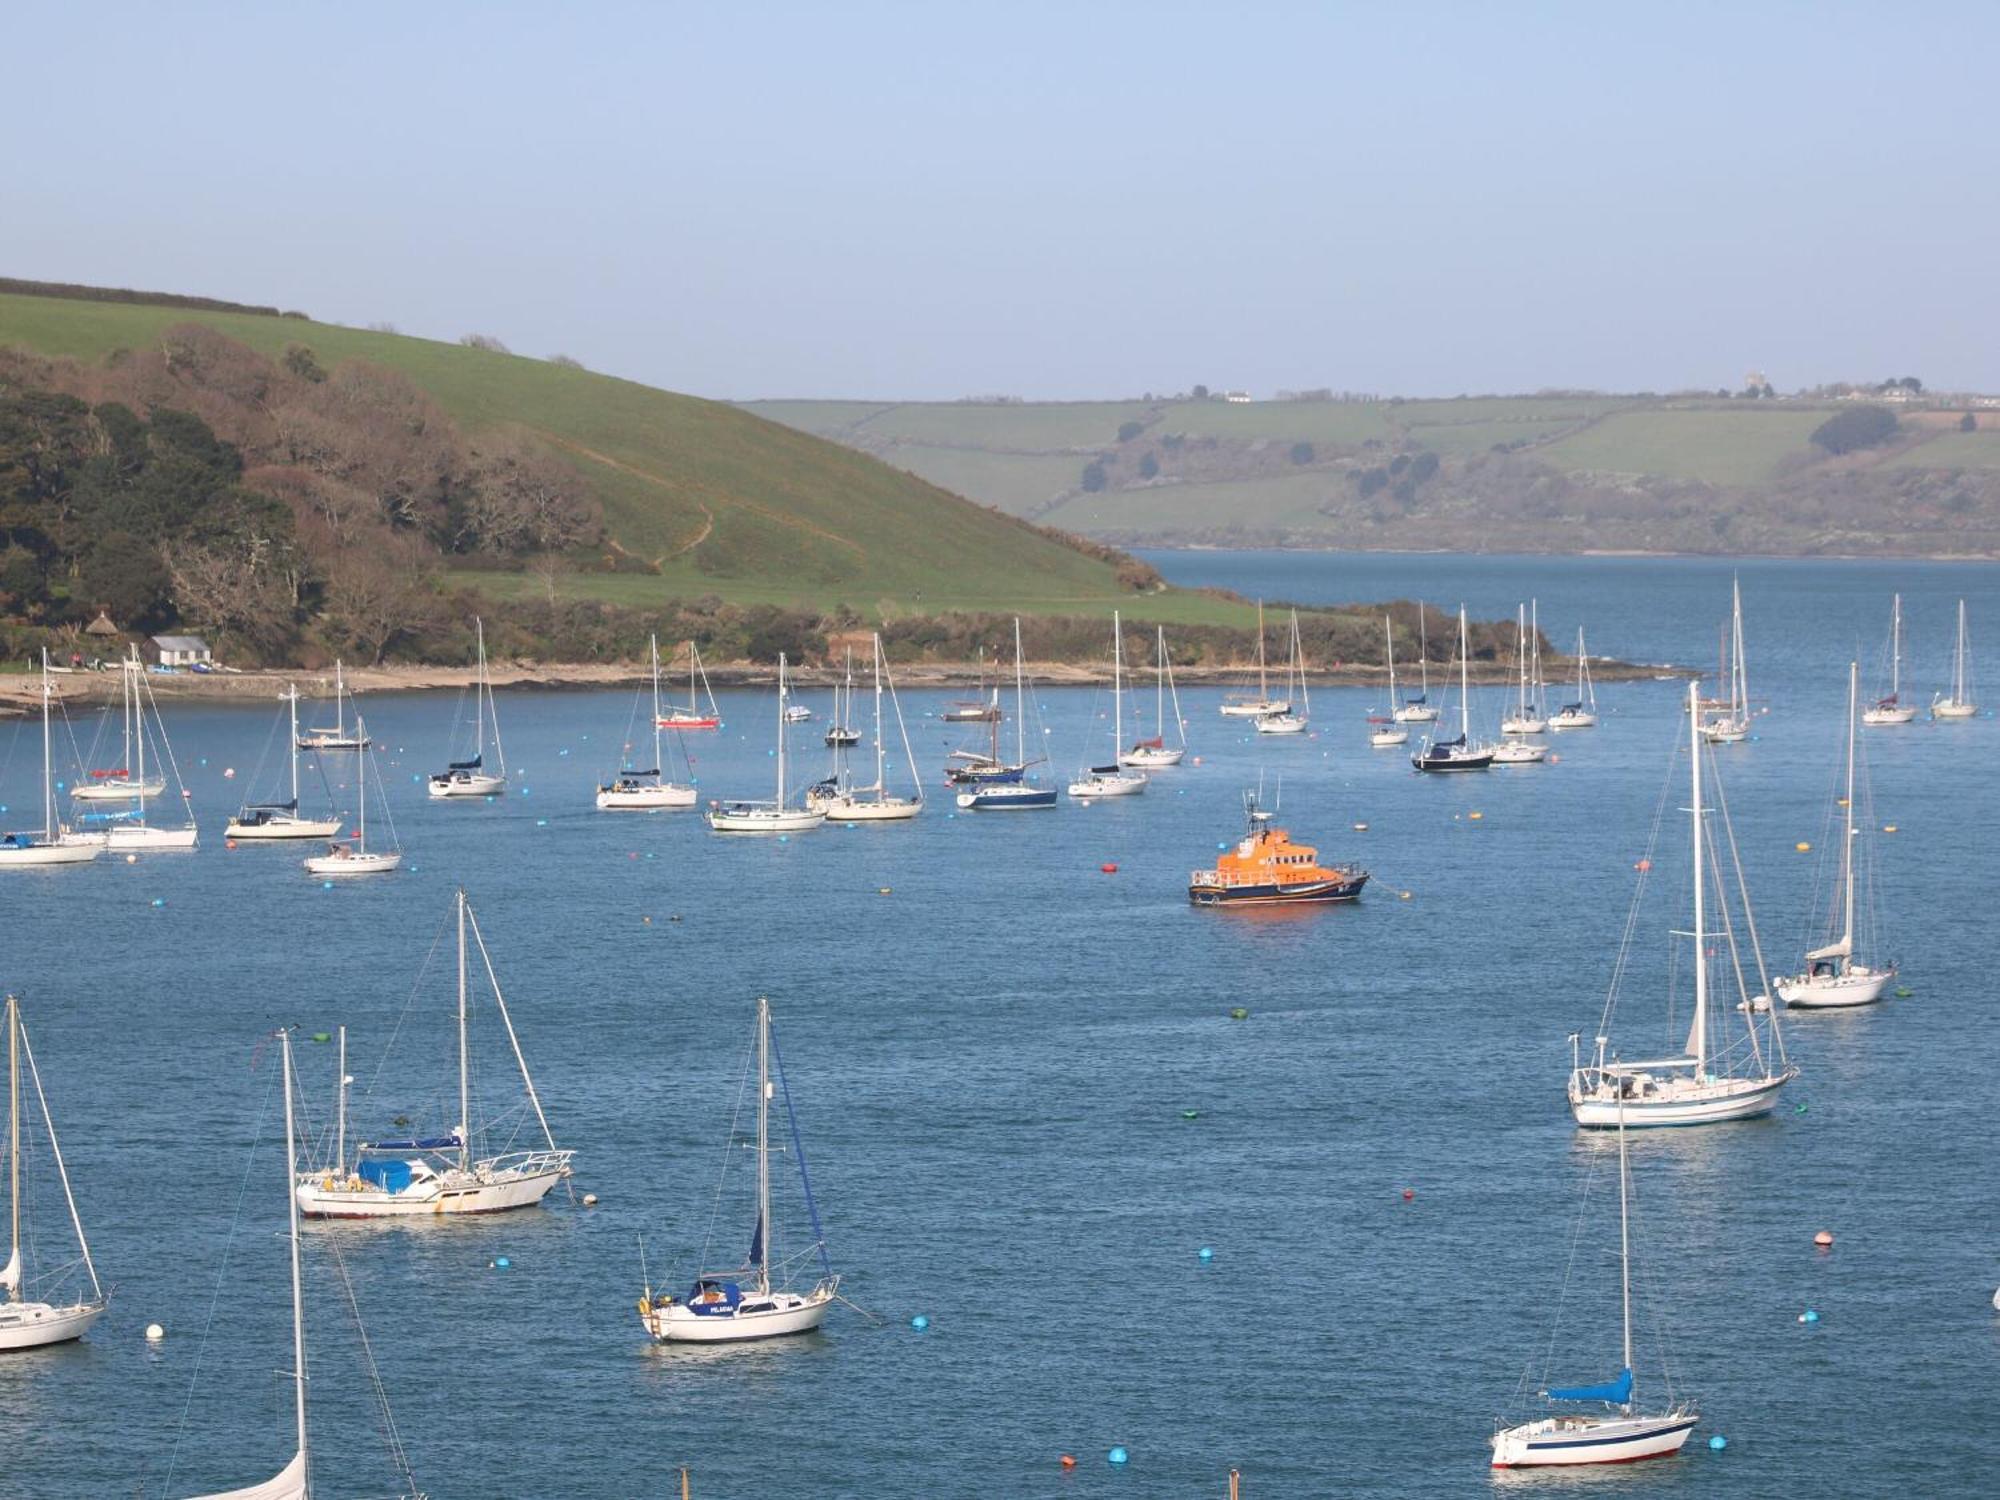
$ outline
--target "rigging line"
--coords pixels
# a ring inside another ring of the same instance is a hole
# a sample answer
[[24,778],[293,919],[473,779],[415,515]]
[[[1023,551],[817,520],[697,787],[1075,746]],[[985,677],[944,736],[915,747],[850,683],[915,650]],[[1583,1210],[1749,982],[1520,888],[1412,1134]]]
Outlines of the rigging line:
[[369,1378],[376,1401],[381,1432],[402,1482],[414,1489],[416,1481],[372,1349],[337,1234],[320,1237],[328,1250],[362,1354],[363,1364]]
[[[177,760],[162,726],[157,737],[158,752],[163,754],[169,766],[174,784],[181,794],[181,808],[183,815],[192,821],[193,815],[184,781],[179,770]],[[161,723],[157,701],[149,680],[141,673],[139,677],[146,705],[150,707],[156,724]],[[145,734],[145,720],[141,714],[139,732]]]
[[84,1264],[88,1271],[94,1292],[101,1299],[103,1294],[94,1263],[90,1254],[57,1136],[25,1025],[19,1027],[22,1048],[47,1133],[52,1155],[56,1163],[70,1217]]
[[[1745,929],[1750,940],[1760,994],[1771,996],[1769,973],[1748,895],[1747,884],[1724,789],[1718,777],[1714,786],[1714,795],[1727,839],[1733,872],[1742,902]],[[1778,1015],[1778,1007],[1774,999],[1766,1013],[1766,1023],[1779,1067],[1788,1066],[1788,1061]],[[1754,1029],[1754,1013],[1751,1020]]]
[[[1543,1355],[1539,1389],[1548,1387],[1548,1374],[1553,1362],[1556,1343],[1583,1231],[1590,1219],[1589,1210],[1590,1196],[1604,1151],[1601,1141],[1592,1140],[1587,1164],[1583,1191],[1574,1217],[1563,1278]],[[1522,1372],[1516,1391],[1516,1404],[1523,1402],[1530,1393],[1529,1388],[1533,1380],[1534,1360],[1532,1354]]]
[[372,1097],[424,980],[444,938],[445,933],[452,920],[452,909],[448,908],[440,920],[431,945],[407,994],[399,1015],[367,1086],[363,1091],[364,1097]]
[[726,1180],[728,1165],[732,1151],[737,1145],[737,1130],[741,1117],[743,1099],[749,1085],[749,1076],[755,1060],[755,1036],[746,1050],[743,1069],[727,1135],[725,1139],[709,1223],[705,1235],[697,1271],[706,1269],[720,1211],[722,1195]]
[[[1733,914],[1728,900],[1720,849],[1710,827],[1703,827],[1703,837],[1709,855],[1716,914],[1720,927],[1718,935],[1727,945],[1730,964],[1739,996],[1746,1006],[1750,999],[1743,970]],[[1741,1012],[1753,1062],[1762,1068],[1763,1058],[1753,1012],[1747,1009]],[[1725,1056],[1736,1052],[1741,1043],[1732,1041],[1724,1051]],[[1696,961],[1706,962],[1706,953]]]
[[1628,907],[1609,982],[1597,1034],[1609,1036],[1610,1024],[1630,961],[1634,938],[1667,810],[1670,793],[1674,783],[1678,754],[1668,756],[1668,764],[1656,802],[1633,895]]
[[528,1099],[541,1126],[547,1147],[554,1152],[557,1148],[538,1094],[531,1077],[496,974],[476,916],[468,905],[466,915],[481,957],[483,969],[490,985],[514,1056],[525,1086]]

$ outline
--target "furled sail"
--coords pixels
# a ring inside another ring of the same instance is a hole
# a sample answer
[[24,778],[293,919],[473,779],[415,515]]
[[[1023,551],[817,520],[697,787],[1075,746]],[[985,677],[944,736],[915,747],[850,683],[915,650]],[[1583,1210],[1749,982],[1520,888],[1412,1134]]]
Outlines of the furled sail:
[[1546,1395],[1552,1399],[1568,1401],[1590,1401],[1621,1405],[1629,1401],[1633,1390],[1634,1378],[1630,1368],[1624,1368],[1615,1380],[1598,1384],[1547,1390]]

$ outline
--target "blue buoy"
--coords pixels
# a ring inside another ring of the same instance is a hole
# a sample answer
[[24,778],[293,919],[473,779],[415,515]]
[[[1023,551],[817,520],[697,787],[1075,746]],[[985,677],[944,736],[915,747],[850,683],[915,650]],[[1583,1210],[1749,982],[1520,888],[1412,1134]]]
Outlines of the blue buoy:
[[1211,1247],[1207,1246],[1201,1246],[1198,1252],[1198,1258],[1205,1263],[1211,1261],[1214,1253]]
[[332,890],[335,884],[330,880],[324,880],[322,883],[322,890]]
[[1799,1316],[1799,1322],[1806,1324],[1816,1323],[1820,1320],[1820,1316],[1816,1310],[1809,1308]]
[[1727,1445],[1727,1440],[1723,1435],[1717,1434],[1709,1439],[1708,1446],[1711,1450],[1719,1452],[1725,1449]]
[[927,1315],[917,1314],[910,1319],[910,1326],[916,1331],[922,1332],[928,1328],[929,1322]]
[[787,843],[789,840],[789,836],[785,834],[779,834],[779,843]]
[[163,898],[154,898],[151,902],[152,907],[157,908],[161,908],[167,904]]
[[511,1262],[509,1258],[505,1256],[501,1256],[496,1258],[493,1264],[496,1269],[505,1270],[510,1268]]
[[1127,1450],[1121,1446],[1113,1446],[1107,1455],[1108,1461],[1111,1465],[1121,1466],[1127,1463],[1128,1459]]
[[547,827],[547,818],[536,819],[536,827]]

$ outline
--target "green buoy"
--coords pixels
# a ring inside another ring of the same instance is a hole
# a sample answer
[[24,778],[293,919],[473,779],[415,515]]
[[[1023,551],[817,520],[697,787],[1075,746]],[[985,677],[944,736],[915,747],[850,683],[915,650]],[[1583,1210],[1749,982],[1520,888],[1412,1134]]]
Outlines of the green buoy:
[[328,1043],[331,1039],[330,1033],[320,1032],[311,1035],[311,1041],[318,1043]]
[[1199,1111],[1190,1109],[1181,1111],[1181,1117],[1186,1120],[1196,1120],[1199,1116]]
[[1240,1021],[1248,1019],[1249,1013],[1248,1008],[1239,1006],[1232,1009],[1229,1013],[1231,1019]]

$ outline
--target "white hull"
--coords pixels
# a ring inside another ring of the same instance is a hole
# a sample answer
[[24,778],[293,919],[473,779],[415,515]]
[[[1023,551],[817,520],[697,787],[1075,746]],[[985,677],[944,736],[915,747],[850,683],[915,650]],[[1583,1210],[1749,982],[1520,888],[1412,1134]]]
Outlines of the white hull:
[[[650,1308],[641,1316],[648,1333],[659,1342],[717,1343],[747,1341],[804,1333],[818,1328],[824,1321],[835,1295],[830,1288],[821,1288],[807,1294],[776,1292],[769,1295],[769,1309],[746,1312],[742,1306],[732,1314],[699,1314],[680,1302]],[[745,1295],[745,1304],[750,1306],[765,1300],[753,1293]]]
[[158,797],[164,793],[164,781],[148,781],[144,783],[129,779],[112,779],[71,787],[70,795],[77,801],[122,801]]
[[297,1187],[300,1212],[311,1218],[373,1218],[483,1214],[537,1206],[567,1171],[563,1167],[546,1167],[536,1171],[498,1173],[488,1180],[477,1180],[483,1173],[461,1179],[455,1171],[414,1184],[400,1192],[388,1192],[360,1178],[321,1174],[302,1175]]
[[1680,1450],[1699,1419],[1693,1412],[1677,1410],[1660,1416],[1594,1415],[1561,1415],[1533,1421],[1496,1433],[1492,1441],[1493,1467],[1565,1466],[1629,1462],[1673,1455]]
[[1514,717],[1504,720],[1501,727],[1503,733],[1522,735],[1542,734],[1549,728],[1547,719],[1531,717],[1527,718]]
[[102,836],[103,845],[111,851],[154,852],[193,850],[198,847],[198,831],[195,827],[163,828],[146,825],[132,824],[111,826]]
[[1163,748],[1159,749],[1136,749],[1127,751],[1119,756],[1119,764],[1136,769],[1149,770],[1177,766],[1183,761],[1185,748]]
[[1369,739],[1370,747],[1381,748],[1397,747],[1406,744],[1409,738],[1408,731],[1404,729],[1391,729],[1372,732]]
[[1395,722],[1405,724],[1427,724],[1437,722],[1438,712],[1434,706],[1422,705],[1401,707],[1392,711],[1391,717]]
[[1544,746],[1515,741],[1502,743],[1494,748],[1492,762],[1495,766],[1512,765],[1526,765],[1542,763],[1546,757],[1546,750]]
[[1934,718],[1951,719],[1964,719],[1974,717],[1977,713],[1977,705],[1973,703],[1944,699],[1933,704],[1931,712]]
[[1910,724],[1915,720],[1917,711],[1913,705],[1893,708],[1875,708],[1864,711],[1861,717],[1862,725],[1872,727],[1898,726]]
[[1146,776],[1134,773],[1119,775],[1093,775],[1071,783],[1067,789],[1070,797],[1084,800],[1142,795],[1148,783]]
[[1569,1100],[1577,1125],[1589,1128],[1635,1128],[1695,1125],[1752,1118],[1772,1112],[1783,1087],[1793,1075],[1789,1070],[1785,1074],[1750,1079],[1720,1078],[1702,1083],[1687,1075],[1658,1077],[1642,1073],[1630,1076],[1633,1091],[1621,1099],[1613,1082],[1587,1089],[1573,1075],[1569,1088]]
[[1306,719],[1286,713],[1258,718],[1254,724],[1257,733],[1265,735],[1292,736],[1304,734],[1309,724]]
[[1592,728],[1598,725],[1598,716],[1592,712],[1565,713],[1559,712],[1548,720],[1548,727],[1553,731]]
[[80,1338],[105,1310],[102,1302],[82,1303],[60,1308],[37,1302],[10,1302],[0,1306],[0,1351],[17,1351],[63,1343]]
[[1250,701],[1224,703],[1219,710],[1221,714],[1228,717],[1259,718],[1290,712],[1290,701],[1272,700]]
[[427,784],[429,795],[434,798],[466,798],[498,795],[506,792],[506,777],[487,774],[457,774],[446,777],[434,776]]
[[921,799],[886,796],[879,799],[867,799],[854,794],[840,794],[832,797],[812,800],[812,807],[822,812],[827,821],[848,822],[909,820],[919,815],[923,805]]
[[709,827],[715,832],[753,834],[775,834],[809,830],[824,824],[827,815],[820,810],[770,807],[733,807],[718,805],[711,807],[705,816]]
[[339,820],[314,820],[291,818],[279,818],[257,824],[243,824],[233,821],[225,828],[225,837],[239,841],[281,841],[307,839],[325,840],[337,836],[342,825]]
[[0,868],[68,865],[94,861],[103,850],[102,842],[91,840],[84,842],[61,841],[52,843],[0,844]]
[[698,793],[695,787],[669,784],[628,788],[600,788],[596,797],[596,807],[601,810],[630,810],[645,811],[667,809],[690,809],[697,805]]
[[1715,719],[1701,725],[1700,732],[1704,740],[1711,744],[1739,743],[1748,739],[1749,726],[1746,720]]
[[330,735],[306,735],[297,741],[297,748],[304,751],[356,751],[368,749],[372,740]]
[[350,851],[306,858],[302,864],[308,873],[321,876],[342,877],[393,872],[401,865],[402,857],[401,852],[372,852]]
[[1870,1004],[1879,1000],[1897,975],[1895,970],[1878,971],[1856,964],[1844,975],[1795,976],[1776,980],[1774,988],[1790,1008],[1843,1008]]

